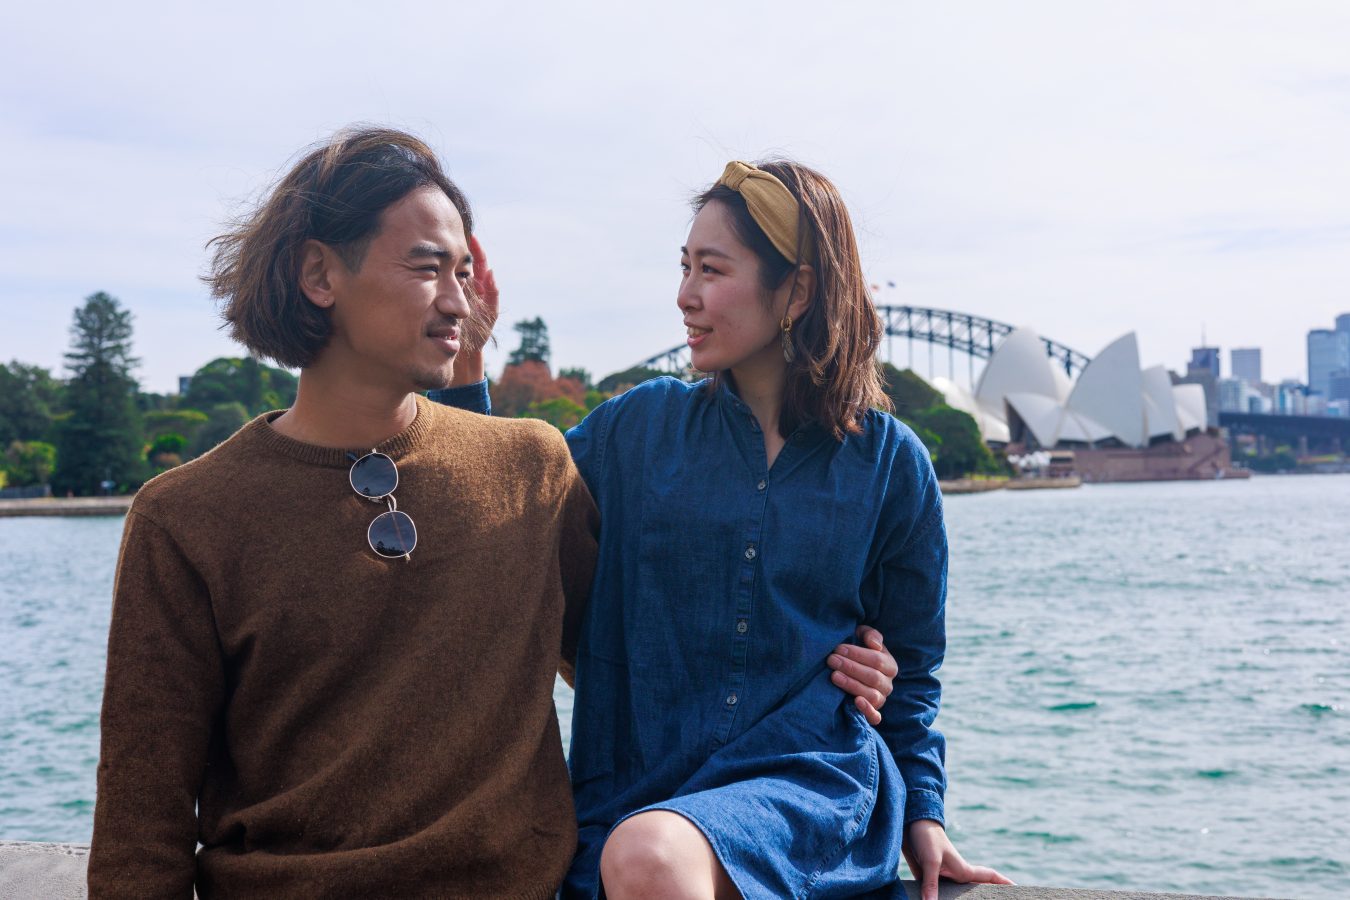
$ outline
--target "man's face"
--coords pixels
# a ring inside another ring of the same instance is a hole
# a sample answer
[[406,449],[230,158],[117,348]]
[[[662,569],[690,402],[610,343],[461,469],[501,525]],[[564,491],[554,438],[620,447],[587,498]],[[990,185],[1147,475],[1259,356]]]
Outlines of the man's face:
[[460,344],[460,327],[471,311],[464,291],[472,275],[472,259],[460,214],[441,189],[431,186],[417,189],[382,212],[380,232],[372,239],[358,272],[351,272],[339,263],[332,268],[332,336],[322,355],[351,375],[373,385],[387,385],[391,390],[409,392],[448,387]]

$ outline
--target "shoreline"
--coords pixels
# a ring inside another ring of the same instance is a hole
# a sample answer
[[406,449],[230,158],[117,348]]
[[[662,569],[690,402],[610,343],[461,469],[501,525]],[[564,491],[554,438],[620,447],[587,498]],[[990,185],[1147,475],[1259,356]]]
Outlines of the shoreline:
[[58,498],[44,498],[0,500],[0,518],[24,517],[81,516],[124,516],[132,503],[134,495],[108,497]]

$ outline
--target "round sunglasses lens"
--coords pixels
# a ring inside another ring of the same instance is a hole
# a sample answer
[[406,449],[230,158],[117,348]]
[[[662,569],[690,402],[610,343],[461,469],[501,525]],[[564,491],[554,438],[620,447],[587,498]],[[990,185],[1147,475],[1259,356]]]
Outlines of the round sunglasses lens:
[[350,471],[350,480],[353,487],[358,493],[368,498],[382,498],[394,492],[398,482],[398,474],[393,460],[387,455],[380,453],[370,453],[354,463]]
[[398,558],[410,554],[417,544],[416,529],[410,517],[401,511],[390,511],[382,513],[371,522],[368,531],[368,539],[371,547],[377,554],[389,558]]

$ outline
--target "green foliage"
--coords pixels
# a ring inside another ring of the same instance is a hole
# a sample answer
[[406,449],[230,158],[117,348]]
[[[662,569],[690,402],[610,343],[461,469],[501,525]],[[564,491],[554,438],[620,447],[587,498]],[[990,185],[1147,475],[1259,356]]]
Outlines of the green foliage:
[[934,466],[940,480],[958,478],[973,473],[993,473],[1001,470],[982,438],[975,420],[968,414],[944,405],[939,405],[904,417],[916,431],[925,430],[938,438],[939,442],[936,448],[925,441],[931,453],[935,451]]
[[187,441],[184,436],[174,433],[166,433],[158,436],[151,444],[147,451],[147,458],[152,458],[162,453],[181,455],[187,447]]
[[944,404],[942,395],[910,369],[901,371],[889,363],[883,363],[882,375],[886,393],[894,405],[895,415],[903,417]]
[[619,392],[651,379],[668,374],[658,369],[639,366],[608,375],[595,385],[595,389],[606,394],[611,394]]
[[131,356],[132,316],[116,299],[101,291],[86,298],[85,304],[75,311],[71,347],[65,358],[71,377],[65,389],[65,405],[70,415],[56,424],[57,467],[52,481],[55,492],[98,493],[104,480],[111,481],[118,493],[136,488],[144,478],[140,414],[136,405],[137,383],[131,373],[139,361]]
[[246,409],[239,401],[214,405],[208,414],[207,421],[199,428],[190,444],[192,456],[198,456],[208,451],[232,435],[252,418]]
[[550,423],[560,430],[565,431],[575,426],[585,417],[587,409],[566,396],[558,396],[550,399],[532,402],[520,417],[541,419]]
[[192,409],[207,410],[217,405],[236,402],[242,404],[251,417],[273,409],[286,408],[293,404],[299,379],[285,370],[268,366],[251,357],[241,358],[218,358],[201,367],[192,377],[187,392],[181,399],[179,406]]
[[17,487],[47,484],[55,468],[57,452],[56,447],[48,443],[37,441],[12,441],[6,452],[3,465],[0,469],[9,485]]
[[51,436],[54,416],[61,403],[62,385],[44,368],[14,361],[7,365],[0,364],[0,446],[5,446],[14,441],[46,440]]
[[1250,456],[1246,461],[1246,465],[1254,471],[1269,474],[1293,471],[1298,467],[1298,459],[1290,446],[1282,445],[1275,448],[1273,452],[1264,456]]
[[579,367],[561,369],[558,374],[558,378],[563,379],[571,379],[576,381],[581,384],[586,391],[594,390],[591,373],[586,369]]
[[522,336],[520,346],[509,355],[507,366],[519,365],[528,361],[537,361],[549,365],[551,355],[547,325],[541,317],[519,321],[512,328]]
[[601,391],[592,389],[587,391],[585,395],[584,402],[585,409],[589,412],[608,399],[611,395]]
[[205,413],[195,409],[176,409],[147,412],[143,417],[146,438],[152,441],[164,434],[173,434],[182,435],[190,441],[197,429],[207,422],[208,418]]

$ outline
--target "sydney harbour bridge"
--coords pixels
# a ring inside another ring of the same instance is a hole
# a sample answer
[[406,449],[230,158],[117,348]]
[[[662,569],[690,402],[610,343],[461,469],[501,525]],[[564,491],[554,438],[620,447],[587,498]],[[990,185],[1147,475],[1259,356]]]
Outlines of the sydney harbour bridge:
[[[909,369],[914,367],[914,342],[926,344],[929,378],[939,374],[935,366],[934,350],[946,350],[948,378],[955,378],[957,353],[965,355],[971,390],[975,387],[975,359],[986,360],[992,356],[1002,339],[1015,330],[1014,326],[987,318],[949,310],[905,305],[879,305],[876,309],[884,324],[885,357],[895,365],[894,342],[898,337],[907,343]],[[1312,439],[1321,444],[1331,439],[1338,448],[1344,442],[1350,442],[1350,420],[1322,417],[1246,414],[1222,412],[1218,423],[1232,432],[1286,440]],[[686,379],[694,377],[688,347],[682,344],[643,360],[635,365]],[[1092,361],[1088,356],[1054,340],[1042,338],[1047,356],[1072,379]]]
[[[886,358],[894,364],[894,341],[898,338],[907,342],[909,368],[914,366],[914,342],[926,344],[929,376],[936,375],[934,351],[946,348],[948,377],[955,378],[956,353],[966,356],[970,385],[974,385],[974,360],[986,360],[993,354],[1001,340],[1014,330],[1014,326],[986,318],[949,310],[903,305],[881,305],[876,308],[884,326]],[[635,365],[684,378],[691,376],[689,351],[686,345],[680,345],[641,361]],[[1042,338],[1048,356],[1071,378],[1080,372],[1090,361],[1089,357],[1056,341]]]

